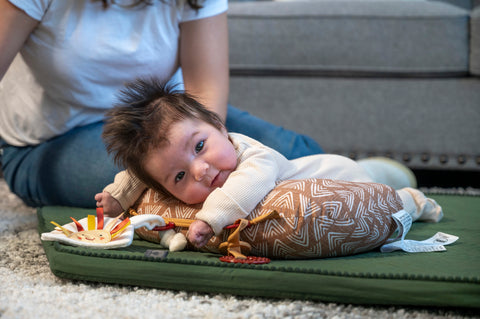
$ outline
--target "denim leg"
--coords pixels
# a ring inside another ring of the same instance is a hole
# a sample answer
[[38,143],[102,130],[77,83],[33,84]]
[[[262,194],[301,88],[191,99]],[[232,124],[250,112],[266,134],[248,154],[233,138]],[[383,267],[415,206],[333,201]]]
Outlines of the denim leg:
[[255,139],[268,146],[278,151],[289,159],[316,154],[320,154],[324,152],[317,142],[311,138],[269,123],[246,112],[229,105],[228,110],[226,124],[228,131],[233,132],[241,133]]
[[95,207],[94,195],[102,191],[105,186],[113,181],[114,176],[119,170],[114,164],[112,159],[107,153],[101,137],[103,122],[99,122],[75,129],[61,136],[52,139],[36,146],[21,147],[7,146],[3,149],[2,166],[4,177],[12,192],[16,194],[28,205],[35,207],[50,205],[57,205],[83,207]]

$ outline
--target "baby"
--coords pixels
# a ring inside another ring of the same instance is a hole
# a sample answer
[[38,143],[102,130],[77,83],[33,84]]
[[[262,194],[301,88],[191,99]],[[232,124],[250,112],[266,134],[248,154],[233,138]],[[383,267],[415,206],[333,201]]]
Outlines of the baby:
[[[130,207],[147,187],[166,193],[188,204],[203,204],[188,232],[187,238],[196,247],[203,247],[213,235],[219,235],[225,227],[240,218],[245,218],[279,181],[296,179],[319,178],[361,182],[375,182],[364,168],[356,162],[343,156],[327,154],[315,155],[289,160],[276,151],[244,135],[228,132],[218,116],[204,107],[189,94],[166,87],[154,80],[138,80],[129,84],[122,92],[121,103],[109,112],[103,135],[108,151],[114,155],[115,162],[128,169],[117,174],[113,183],[107,186],[102,193],[96,195],[97,206],[103,207],[106,214],[117,215]],[[413,188],[405,188],[397,191],[404,204],[404,208],[414,220],[439,221],[443,215],[441,207],[433,200],[425,197],[423,193]]]

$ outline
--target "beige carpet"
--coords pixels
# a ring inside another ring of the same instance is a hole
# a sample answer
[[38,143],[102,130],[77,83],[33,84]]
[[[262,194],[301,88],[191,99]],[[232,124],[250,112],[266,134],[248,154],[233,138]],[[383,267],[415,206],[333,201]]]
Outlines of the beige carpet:
[[26,207],[16,196],[10,193],[3,179],[0,179],[0,318],[100,318],[104,319],[139,318],[330,318],[455,318],[473,318],[477,315],[471,312],[437,309],[409,309],[389,307],[378,308],[304,301],[256,299],[222,295],[210,295],[143,288],[70,281],[55,277],[51,272],[36,229],[37,222],[34,209]]

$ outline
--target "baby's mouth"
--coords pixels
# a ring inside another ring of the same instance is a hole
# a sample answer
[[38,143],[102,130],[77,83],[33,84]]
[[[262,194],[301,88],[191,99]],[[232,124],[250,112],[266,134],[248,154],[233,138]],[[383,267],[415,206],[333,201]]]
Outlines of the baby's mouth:
[[215,187],[216,184],[219,178],[220,172],[212,179],[210,187]]
[[222,172],[224,171],[219,171],[218,173],[213,179],[210,186],[213,187],[222,187],[224,182],[222,178]]

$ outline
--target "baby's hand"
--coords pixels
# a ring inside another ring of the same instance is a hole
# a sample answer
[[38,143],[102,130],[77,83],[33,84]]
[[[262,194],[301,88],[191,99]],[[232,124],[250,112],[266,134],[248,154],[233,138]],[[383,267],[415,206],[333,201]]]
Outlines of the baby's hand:
[[195,247],[199,248],[204,246],[207,244],[211,237],[213,237],[214,233],[211,227],[206,222],[199,220],[195,220],[189,227],[187,234],[187,238]]
[[103,207],[103,208],[105,215],[112,217],[115,217],[119,215],[123,212],[123,210],[119,202],[113,197],[112,197],[110,193],[104,191],[104,192],[96,194],[95,197],[96,202],[97,200],[97,207]]

